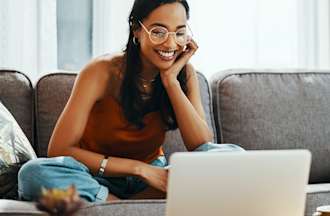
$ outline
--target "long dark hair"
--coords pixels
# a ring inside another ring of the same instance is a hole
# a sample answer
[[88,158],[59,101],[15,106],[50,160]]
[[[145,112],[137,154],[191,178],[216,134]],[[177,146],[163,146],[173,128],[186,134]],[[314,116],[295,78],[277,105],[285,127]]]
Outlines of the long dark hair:
[[[135,125],[140,129],[144,127],[143,118],[146,113],[153,111],[160,111],[161,116],[167,130],[173,130],[177,128],[177,122],[174,111],[166,91],[163,85],[159,74],[158,74],[154,83],[154,90],[151,98],[146,105],[142,99],[142,93],[139,89],[138,84],[138,77],[141,72],[142,65],[140,57],[139,44],[133,43],[134,32],[140,28],[139,21],[143,21],[151,12],[160,6],[165,4],[178,2],[184,6],[187,15],[187,19],[189,19],[189,7],[186,0],[135,0],[134,4],[129,17],[129,37],[124,53],[125,62],[124,75],[120,91],[120,100],[124,114],[127,120]],[[184,93],[187,94],[186,77],[186,67],[183,67],[177,78]]]

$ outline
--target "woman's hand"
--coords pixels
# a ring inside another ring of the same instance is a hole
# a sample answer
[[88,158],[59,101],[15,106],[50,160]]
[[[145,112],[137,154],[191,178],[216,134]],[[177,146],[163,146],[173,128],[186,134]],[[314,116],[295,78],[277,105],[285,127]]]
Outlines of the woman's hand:
[[160,71],[160,75],[164,86],[168,86],[173,83],[178,82],[177,77],[179,73],[182,69],[188,62],[189,60],[194,54],[197,51],[198,47],[197,43],[192,39],[191,39],[186,46],[186,49],[182,51],[182,52],[175,62],[170,68],[166,70]]
[[141,168],[140,175],[139,175],[146,183],[155,188],[161,191],[166,193],[167,189],[167,185],[168,171],[165,169],[160,167],[154,166],[148,164],[144,164]]

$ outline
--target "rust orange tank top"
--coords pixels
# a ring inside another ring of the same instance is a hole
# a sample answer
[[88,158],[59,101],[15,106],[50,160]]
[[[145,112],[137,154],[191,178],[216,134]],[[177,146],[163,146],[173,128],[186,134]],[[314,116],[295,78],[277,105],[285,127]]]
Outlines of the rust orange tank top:
[[165,129],[159,112],[151,112],[145,115],[143,120],[146,126],[142,129],[136,128],[133,124],[127,121],[120,105],[113,96],[108,96],[94,105],[90,114],[81,142],[80,141],[81,148],[108,156],[127,158],[143,161],[148,163],[160,156],[164,154],[162,149],[162,145],[165,137]]

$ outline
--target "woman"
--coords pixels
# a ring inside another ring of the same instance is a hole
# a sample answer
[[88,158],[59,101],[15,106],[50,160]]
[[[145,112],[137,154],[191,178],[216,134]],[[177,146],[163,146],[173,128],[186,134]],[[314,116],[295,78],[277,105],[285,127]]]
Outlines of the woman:
[[197,76],[194,68],[187,62],[199,47],[191,37],[187,23],[189,15],[189,6],[185,0],[135,0],[129,19],[130,32],[126,48],[123,54],[111,57],[103,56],[93,60],[78,75],[70,97],[55,127],[49,144],[48,153],[49,158],[30,161],[23,166],[19,174],[19,194],[22,199],[33,200],[38,198],[41,185],[47,188],[66,188],[71,184],[75,184],[80,196],[91,202],[120,199],[137,198],[164,198],[166,194],[167,178],[166,161],[161,146],[164,140],[165,131],[179,128],[184,142],[188,150],[204,150],[210,148],[241,149],[233,145],[204,144],[212,140],[213,135],[206,122],[201,102]]

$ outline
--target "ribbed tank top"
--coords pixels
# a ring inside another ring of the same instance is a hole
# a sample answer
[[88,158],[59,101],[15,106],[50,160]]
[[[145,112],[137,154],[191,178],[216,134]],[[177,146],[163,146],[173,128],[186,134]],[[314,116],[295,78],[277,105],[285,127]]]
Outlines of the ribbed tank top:
[[127,158],[143,161],[148,163],[160,156],[164,154],[162,148],[165,136],[165,128],[159,112],[151,112],[145,115],[143,119],[145,126],[143,129],[139,129],[134,125],[126,120],[122,108],[116,99],[112,96],[107,96],[93,106],[84,132],[80,144],[81,148],[108,156]]

